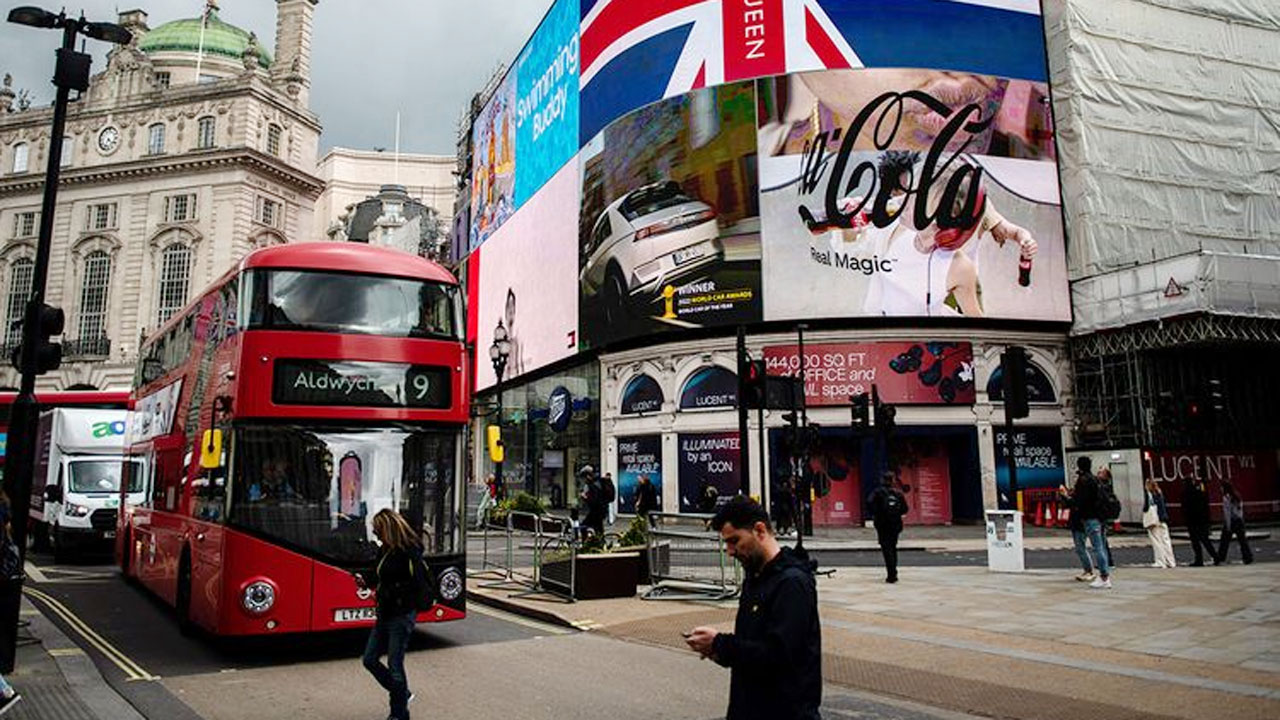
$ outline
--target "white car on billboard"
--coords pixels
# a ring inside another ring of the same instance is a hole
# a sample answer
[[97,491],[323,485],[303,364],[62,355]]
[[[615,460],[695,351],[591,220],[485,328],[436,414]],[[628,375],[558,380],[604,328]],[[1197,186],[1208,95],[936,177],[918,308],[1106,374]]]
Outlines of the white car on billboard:
[[608,205],[594,224],[584,252],[587,258],[579,279],[585,297],[598,296],[602,299],[607,322],[613,322],[624,315],[632,297],[656,292],[697,270],[724,258],[715,211],[711,206],[686,194],[676,181],[665,181],[644,186],[630,192]]

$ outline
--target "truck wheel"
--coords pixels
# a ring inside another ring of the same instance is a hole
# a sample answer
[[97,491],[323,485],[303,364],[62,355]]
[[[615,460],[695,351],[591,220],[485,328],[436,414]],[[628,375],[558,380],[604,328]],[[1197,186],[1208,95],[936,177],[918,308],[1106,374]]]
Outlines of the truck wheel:
[[180,560],[177,583],[175,606],[180,633],[185,636],[191,636],[195,634],[196,628],[190,617],[191,590],[190,552],[184,549]]

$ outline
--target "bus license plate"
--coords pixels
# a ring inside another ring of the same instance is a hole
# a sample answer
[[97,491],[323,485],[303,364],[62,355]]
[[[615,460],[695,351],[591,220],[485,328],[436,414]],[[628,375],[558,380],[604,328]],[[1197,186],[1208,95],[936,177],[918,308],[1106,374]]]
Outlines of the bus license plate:
[[355,622],[376,619],[375,608],[371,607],[353,608],[338,609],[334,611],[334,622]]

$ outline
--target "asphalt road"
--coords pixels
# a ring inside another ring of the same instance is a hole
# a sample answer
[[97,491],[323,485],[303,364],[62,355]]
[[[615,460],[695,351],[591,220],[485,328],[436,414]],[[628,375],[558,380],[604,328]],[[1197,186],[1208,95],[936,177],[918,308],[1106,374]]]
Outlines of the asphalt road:
[[[109,684],[149,720],[344,720],[385,717],[385,696],[359,664],[366,633],[358,631],[309,637],[274,638],[231,642],[180,635],[172,610],[141,588],[125,582],[106,558],[70,565],[54,565],[48,556],[32,553],[28,585],[55,601],[35,600],[37,606],[88,653]],[[465,621],[420,626],[405,662],[411,686],[419,698],[412,709],[421,716],[476,719],[591,720],[614,718],[707,720],[722,716],[727,696],[728,672],[687,652],[552,627],[473,604]],[[961,717],[952,713],[830,686],[824,691],[824,717],[917,720]]]

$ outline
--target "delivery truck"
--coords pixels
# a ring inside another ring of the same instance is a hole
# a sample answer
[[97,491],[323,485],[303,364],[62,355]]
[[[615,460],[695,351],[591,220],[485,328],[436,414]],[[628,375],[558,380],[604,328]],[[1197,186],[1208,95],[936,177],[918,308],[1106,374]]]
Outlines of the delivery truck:
[[125,462],[141,462],[124,456],[127,411],[115,409],[55,408],[41,413],[38,425],[36,463],[33,475],[30,514],[35,544],[51,549],[58,563],[80,553],[98,550],[105,551],[113,548],[121,497],[132,503],[142,502],[145,496],[141,466],[128,473],[132,485],[122,494],[120,485]]

